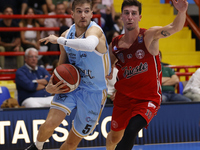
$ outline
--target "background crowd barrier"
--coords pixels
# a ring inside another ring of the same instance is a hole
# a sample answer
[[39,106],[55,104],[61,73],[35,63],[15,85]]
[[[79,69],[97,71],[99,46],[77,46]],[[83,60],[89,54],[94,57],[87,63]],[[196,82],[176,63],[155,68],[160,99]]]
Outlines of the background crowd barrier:
[[[41,18],[71,18],[71,15],[0,15],[0,18],[11,19],[26,19],[33,18],[31,19],[36,18],[34,19]],[[6,32],[11,31],[9,32],[16,31],[24,31],[28,30],[35,31],[48,31],[53,30],[57,31],[61,29],[58,27],[35,27],[31,28],[25,27],[0,27],[0,31],[2,32]],[[91,18],[97,18],[98,20],[98,24],[101,25],[101,15],[97,14],[96,14]]]
[[182,75],[183,76],[185,77],[184,81],[188,81],[190,76],[199,68],[200,68],[200,65],[196,65],[184,66],[180,65],[182,66],[172,65],[167,66],[171,68],[175,70],[173,71],[175,71],[177,76],[179,76],[179,79]]

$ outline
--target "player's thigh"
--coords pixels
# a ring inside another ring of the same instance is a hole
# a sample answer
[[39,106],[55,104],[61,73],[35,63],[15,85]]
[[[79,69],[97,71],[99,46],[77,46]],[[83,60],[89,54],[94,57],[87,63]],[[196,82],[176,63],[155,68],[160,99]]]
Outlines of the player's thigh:
[[103,91],[101,92],[96,92],[90,93],[92,92],[88,91],[83,90],[83,91],[79,93],[79,98],[77,101],[77,111],[74,120],[73,127],[74,125],[73,130],[75,133],[81,137],[82,137],[86,136],[92,132],[97,124],[98,120],[100,117],[104,104],[106,100],[106,96],[104,99],[103,96]]
[[63,111],[66,115],[70,115],[72,110],[77,106],[76,102],[77,96],[76,91],[77,93],[77,88],[76,90],[69,93],[59,94],[55,94],[51,103],[51,106],[49,107]]

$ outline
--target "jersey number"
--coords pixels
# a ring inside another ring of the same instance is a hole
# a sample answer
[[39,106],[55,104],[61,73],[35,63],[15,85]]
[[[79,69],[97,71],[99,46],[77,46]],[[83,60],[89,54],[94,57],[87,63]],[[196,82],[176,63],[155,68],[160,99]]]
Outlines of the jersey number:
[[90,130],[92,126],[92,125],[87,124],[84,129],[83,131],[82,129],[82,133],[87,134]]
[[147,119],[150,119],[152,115],[152,113],[148,108],[147,111],[145,115],[149,118]]

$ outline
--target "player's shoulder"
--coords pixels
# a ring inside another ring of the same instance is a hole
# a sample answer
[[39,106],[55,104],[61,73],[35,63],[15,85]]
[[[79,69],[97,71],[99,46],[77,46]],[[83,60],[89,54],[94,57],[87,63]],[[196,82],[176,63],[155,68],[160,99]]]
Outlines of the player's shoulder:
[[97,26],[91,26],[88,30],[87,28],[85,35],[86,37],[90,35],[96,35],[97,37],[101,37],[103,35],[103,31],[101,30],[102,29]]
[[89,28],[88,28],[86,32],[102,32],[102,29],[99,27],[94,25],[92,26]]
[[69,31],[69,29],[65,31],[61,34],[61,37],[65,37],[66,35]]
[[149,30],[153,30],[162,28],[162,26],[152,26],[154,27],[150,27],[150,28],[146,30],[148,31]]
[[155,26],[151,27],[145,31],[145,34],[150,32],[154,32],[162,28],[162,26]]

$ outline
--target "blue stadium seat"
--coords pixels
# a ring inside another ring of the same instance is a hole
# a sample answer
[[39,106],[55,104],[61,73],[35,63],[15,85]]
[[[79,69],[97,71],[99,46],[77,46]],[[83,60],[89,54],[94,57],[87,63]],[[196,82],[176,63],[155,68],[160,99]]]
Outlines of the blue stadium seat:
[[0,107],[2,105],[3,101],[11,97],[9,92],[8,88],[4,86],[0,86],[2,93],[0,93]]
[[179,82],[179,92],[182,96],[183,94],[183,92],[184,86],[182,82]]

